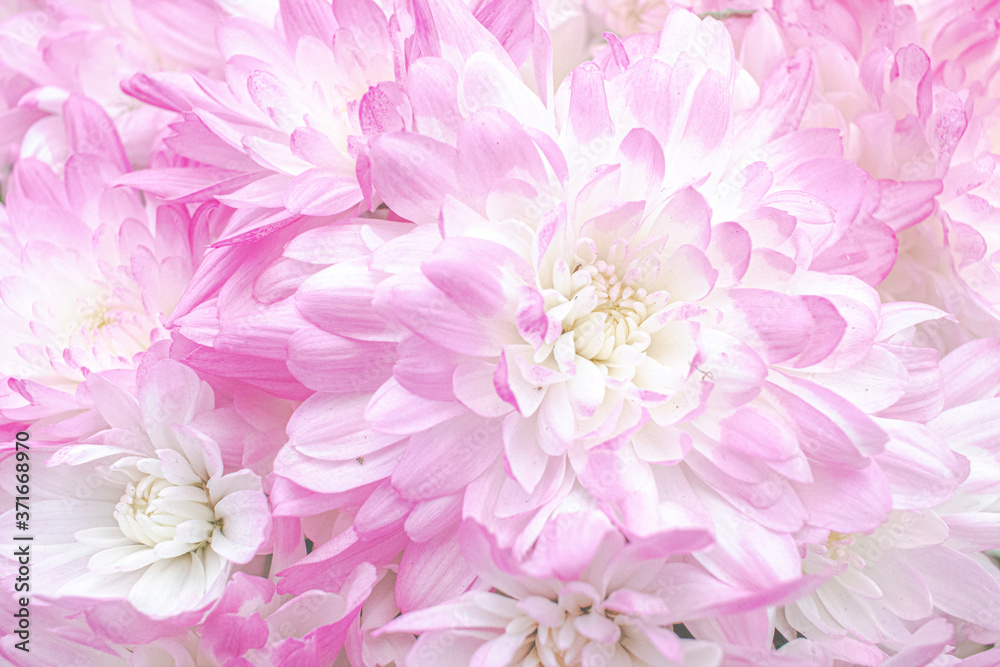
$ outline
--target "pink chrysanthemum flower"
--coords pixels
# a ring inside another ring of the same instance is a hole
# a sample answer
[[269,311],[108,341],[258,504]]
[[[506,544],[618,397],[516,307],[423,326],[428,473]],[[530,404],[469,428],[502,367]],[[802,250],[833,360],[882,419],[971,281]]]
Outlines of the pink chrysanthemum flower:
[[[798,94],[810,87],[812,66],[805,55],[788,62],[739,113],[732,101],[749,82],[734,63],[731,41],[721,24],[675,9],[658,40],[617,45],[604,71],[586,64],[561,88],[552,115],[486,55],[471,59],[461,77],[468,118],[449,126],[422,103],[414,103],[415,125],[448,139],[444,142],[414,133],[385,134],[372,141],[372,182],[392,210],[420,227],[375,247],[368,261],[343,262],[303,282],[296,295],[298,311],[322,330],[351,339],[398,342],[393,375],[368,402],[364,415],[337,398],[314,399],[308,414],[336,419],[335,433],[368,433],[350,451],[312,447],[306,411],[275,466],[280,475],[325,493],[348,491],[392,476],[387,495],[403,514],[415,505],[444,520],[455,506],[525,549],[552,504],[566,496],[576,476],[629,536],[656,532],[681,507],[719,528],[718,572],[751,587],[797,575],[800,561],[791,534],[808,522],[830,529],[878,525],[889,511],[889,486],[881,467],[867,463],[889,443],[889,435],[841,392],[869,382],[865,406],[888,417],[906,393],[908,367],[876,343],[879,326],[891,326],[873,290],[856,278],[835,274],[852,263],[836,246],[851,228],[863,197],[865,176],[843,159],[835,132],[798,130]],[[410,69],[440,72],[419,81],[449,81],[447,64],[431,61]],[[453,105],[450,87],[421,87],[423,98]],[[831,499],[851,493],[868,500],[841,506]],[[729,529],[742,514],[754,524],[742,532]],[[489,72],[496,76],[492,87],[473,88]]]
[[[732,610],[764,601],[719,583],[697,567],[681,562],[665,562],[668,556],[702,548],[708,535],[683,530],[661,535],[656,543],[626,542],[601,514],[564,514],[546,527],[534,552],[522,561],[504,556],[483,528],[469,523],[460,535],[464,551],[476,567],[482,588],[429,608],[405,614],[386,625],[382,632],[411,632],[420,634],[407,658],[408,664],[433,665],[472,664],[492,667],[608,664],[625,666],[680,665],[707,667],[722,664],[723,649],[710,643],[678,639],[670,626],[687,616]],[[775,591],[769,594],[774,600],[789,591]]]
[[70,95],[82,94],[96,101],[105,110],[123,142],[130,161],[138,167],[147,166],[154,138],[174,114],[137,102],[122,90],[119,83],[141,71],[150,69],[180,71],[192,68],[202,71],[222,71],[214,47],[214,27],[226,14],[213,0],[186,0],[182,2],[115,2],[108,0],[65,0],[58,2],[33,0],[15,3],[9,16],[0,15],[0,52],[4,65],[19,75],[5,96],[11,98],[8,106],[0,106],[0,144],[13,150],[13,157],[32,157],[44,161],[58,171],[69,154],[71,139],[65,131],[61,116],[63,104]]
[[[935,163],[942,185],[933,214],[920,224],[900,235],[900,259],[880,290],[890,298],[917,299],[945,309],[956,317],[957,324],[940,323],[926,327],[929,342],[945,352],[976,338],[1000,335],[1000,264],[998,260],[1000,237],[995,229],[1000,203],[997,196],[1000,141],[997,126],[998,103],[991,77],[982,69],[993,66],[987,52],[995,37],[985,25],[986,16],[978,12],[971,23],[964,14],[924,38],[932,60],[924,53],[920,62],[921,90],[934,90],[934,118],[928,124],[937,139],[923,155],[924,162]],[[981,6],[975,11],[996,14],[996,7]],[[967,69],[970,75],[964,79],[961,73]]]
[[769,74],[791,48],[809,48],[816,59],[820,83],[806,103],[804,124],[840,129],[845,138],[846,154],[877,179],[866,195],[861,223],[841,243],[842,249],[857,258],[868,258],[869,273],[855,273],[878,288],[884,300],[920,301],[941,308],[955,317],[922,325],[923,343],[946,352],[977,336],[997,336],[999,296],[995,286],[1000,275],[994,259],[1000,239],[994,237],[996,144],[990,141],[996,106],[989,90],[993,26],[986,18],[994,10],[987,5],[967,8],[961,3],[924,3],[915,15],[913,8],[886,1],[862,4],[846,0],[810,7],[802,3],[782,3],[774,13],[759,12],[743,25],[730,24],[741,41],[740,60],[759,81]]
[[[819,587],[816,592],[782,608],[777,617],[777,626],[782,633],[793,637],[798,632],[825,645],[839,658],[861,665],[877,665],[907,642],[918,624],[935,615],[944,613],[977,627],[979,640],[990,642],[1000,629],[1000,620],[985,610],[1000,592],[1000,583],[991,571],[995,566],[978,553],[963,553],[966,541],[949,539],[947,509],[938,511],[894,512],[886,523],[874,531],[861,534],[831,533],[826,543],[809,546],[802,566],[808,574],[834,575]],[[962,526],[966,518],[959,516],[954,519]]]
[[72,392],[88,371],[133,367],[135,356],[166,335],[160,327],[184,291],[196,261],[197,227],[184,207],[158,206],[133,190],[110,188],[110,181],[130,169],[122,147],[105,114],[92,100],[73,96],[65,103],[64,116],[74,152],[61,179],[38,160],[24,159],[16,167],[5,202],[6,232],[0,243],[4,259],[0,274],[0,320],[8,344],[0,353],[0,374],[15,381],[4,386],[0,407],[7,420],[32,420],[74,406]]
[[[949,457],[964,464],[957,488],[945,473],[929,477],[923,494],[917,486],[905,497],[894,497],[894,506],[907,509],[894,511],[886,523],[874,530],[856,534],[830,533],[825,541],[808,546],[802,568],[808,573],[832,575],[815,593],[778,611],[777,629],[788,635],[797,631],[829,647],[839,658],[863,665],[879,664],[908,640],[918,625],[933,615],[945,615],[961,627],[966,637],[984,644],[992,643],[1000,632],[1000,617],[992,610],[992,601],[1000,594],[1000,582],[995,565],[982,552],[1000,547],[998,492],[1000,481],[995,460],[997,436],[994,417],[1000,409],[996,396],[1000,370],[996,339],[983,339],[960,347],[941,361],[945,390],[944,412],[929,421],[926,427],[911,425],[907,429],[910,440],[921,443],[925,464]],[[921,457],[913,451],[908,458],[914,461]]]
[[175,134],[165,141],[180,155],[200,163],[201,168],[193,171],[168,169],[135,176],[130,182],[167,193],[174,176],[188,186],[188,194],[213,185],[212,195],[239,208],[262,207],[316,215],[337,214],[356,206],[364,199],[355,164],[367,134],[405,128],[409,115],[406,99],[395,79],[401,55],[394,42],[400,27],[372,0],[338,0],[331,5],[300,0],[282,3],[276,27],[247,18],[232,18],[222,22],[217,33],[219,50],[226,65],[224,82],[194,72],[188,77],[138,75],[124,87],[140,100],[184,114],[184,120],[172,126]]
[[295,596],[275,594],[274,584],[268,580],[239,573],[234,578],[217,604],[198,628],[201,656],[212,655],[217,664],[264,665],[301,665],[305,667],[327,667],[341,654],[349,627],[357,621],[358,614],[377,581],[376,570],[372,565],[366,563],[358,566],[338,592],[311,590]]
[[[137,610],[154,617],[167,617],[202,609],[220,596],[234,565],[250,562],[268,539],[271,513],[258,476],[247,468],[226,473],[218,437],[233,442],[226,430],[238,426],[227,412],[215,410],[214,392],[191,369],[166,359],[143,367],[136,376],[130,371],[91,373],[83,386],[94,408],[49,428],[43,435],[70,443],[50,456],[45,474],[36,476],[33,488],[33,594],[81,600],[83,606],[126,598]],[[10,456],[2,464],[12,480],[15,458]],[[244,424],[243,432],[249,438],[254,432]],[[4,516],[13,520],[13,509]]]

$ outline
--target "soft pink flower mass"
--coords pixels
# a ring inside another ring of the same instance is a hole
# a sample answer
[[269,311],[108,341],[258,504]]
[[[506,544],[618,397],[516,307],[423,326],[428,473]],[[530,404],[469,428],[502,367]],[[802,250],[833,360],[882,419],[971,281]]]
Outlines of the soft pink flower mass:
[[1000,632],[1000,166],[999,4],[986,2],[670,0],[100,0],[0,0],[0,473],[4,660],[16,665],[406,667],[848,666],[998,665]]

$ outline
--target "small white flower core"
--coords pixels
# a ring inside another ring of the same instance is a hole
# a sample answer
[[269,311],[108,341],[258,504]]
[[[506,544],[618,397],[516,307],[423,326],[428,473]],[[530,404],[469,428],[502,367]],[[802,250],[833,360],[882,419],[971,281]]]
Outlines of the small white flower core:
[[102,288],[97,293],[79,297],[77,301],[76,316],[71,318],[65,328],[65,345],[77,345],[90,350],[106,350],[114,356],[129,359],[136,354],[147,349],[150,343],[150,331],[157,325],[154,319],[145,313],[140,296],[134,289],[121,288],[117,290]]
[[174,556],[209,545],[217,521],[213,504],[203,483],[177,485],[170,482],[159,473],[159,461],[152,459],[142,459],[130,475],[134,479],[128,483],[114,513],[123,534],[135,542],[154,548],[164,542],[175,542],[177,552],[169,555]]
[[817,560],[827,565],[836,565],[840,569],[851,568],[861,571],[865,566],[865,560],[858,551],[860,546],[859,541],[866,537],[862,535],[831,532],[825,544],[810,547],[809,551],[812,557],[806,557],[806,570],[811,571],[816,568]]
[[629,337],[637,331],[646,314],[645,299],[646,289],[634,287],[620,280],[615,272],[615,267],[600,260],[596,263],[583,266],[578,270],[588,274],[597,299],[597,306],[591,311],[576,319],[571,328],[576,333],[575,344],[577,354],[590,360],[607,361],[616,347],[629,343]]
[[558,667],[581,664],[585,658],[595,652],[603,656],[611,656],[618,650],[616,646],[625,636],[621,622],[625,618],[603,609],[603,598],[590,585],[578,583],[569,587],[555,600],[534,595],[522,601],[521,606],[525,613],[512,621],[507,632],[520,632],[527,635],[523,649],[525,656],[520,664],[529,667]]
[[571,264],[559,258],[553,266],[552,289],[545,291],[547,313],[561,320],[564,336],[570,336],[576,355],[604,365],[634,365],[637,355],[645,351],[650,343],[650,334],[641,328],[647,318],[666,304],[668,297],[664,291],[649,293],[643,284],[651,269],[649,258],[629,260],[626,241],[615,242],[605,259],[598,259],[594,242],[585,238],[578,241]]

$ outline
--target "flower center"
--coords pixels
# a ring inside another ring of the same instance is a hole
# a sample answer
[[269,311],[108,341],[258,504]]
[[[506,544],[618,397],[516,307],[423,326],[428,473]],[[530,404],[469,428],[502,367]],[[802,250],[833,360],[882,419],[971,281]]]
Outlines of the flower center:
[[[174,484],[156,473],[143,475],[137,482],[129,482],[115,510],[114,515],[123,534],[136,542],[150,547],[179,538],[190,546],[189,550],[195,550],[210,543],[213,530],[217,524],[213,503],[202,483],[180,485]],[[179,525],[183,534],[177,534]]]
[[[590,586],[579,586],[569,594],[561,594],[557,601],[533,596],[525,600],[525,609],[531,618],[526,620],[536,627],[527,640],[533,644],[528,650],[528,657],[534,657],[537,662],[531,664],[552,665],[579,665],[587,654],[599,654],[608,658],[615,653],[615,645],[623,639],[623,627],[615,621],[616,613],[603,609],[600,597]],[[525,664],[532,663],[528,659]]]
[[850,559],[850,547],[854,545],[855,539],[853,535],[835,532],[831,532],[827,541],[827,557],[838,562],[844,561]]
[[150,343],[150,330],[156,327],[155,319],[146,315],[139,295],[131,290],[112,290],[108,289],[87,297],[78,298],[76,306],[77,315],[69,320],[66,327],[66,340],[71,344],[75,343],[87,349],[92,348],[108,352],[117,357],[130,358],[137,353],[147,349]]
[[96,335],[102,329],[115,323],[116,319],[108,307],[106,303],[96,300],[93,304],[89,304],[85,309],[80,321],[80,326]]
[[576,355],[597,362],[614,362],[616,350],[628,346],[641,353],[648,347],[650,340],[649,334],[641,330],[641,326],[648,316],[666,305],[667,295],[663,292],[648,293],[641,283],[647,271],[635,260],[627,262],[627,246],[622,240],[615,244],[607,259],[597,259],[594,243],[589,239],[582,239],[574,253],[572,267],[560,258],[553,267],[553,283],[556,294],[548,311],[561,319],[564,334],[572,332]]
[[832,567],[841,572],[850,569],[860,571],[865,568],[865,559],[861,552],[866,544],[866,536],[853,533],[840,533],[835,531],[830,533],[825,543],[811,546],[807,549],[807,554],[804,563],[804,571],[814,574],[827,571]]

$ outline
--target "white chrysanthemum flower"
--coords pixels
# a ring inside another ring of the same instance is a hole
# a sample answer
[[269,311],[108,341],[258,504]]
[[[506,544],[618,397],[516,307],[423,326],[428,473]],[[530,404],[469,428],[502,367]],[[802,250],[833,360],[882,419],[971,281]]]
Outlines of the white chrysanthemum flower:
[[[96,409],[52,427],[49,432],[77,430],[74,443],[60,449],[48,459],[49,469],[32,477],[31,520],[34,592],[45,596],[129,600],[140,612],[160,618],[202,608],[220,595],[234,563],[248,563],[269,536],[270,514],[259,476],[247,469],[225,475],[219,444],[205,432],[217,432],[214,391],[189,368],[169,360],[159,362],[139,373],[134,394],[115,383],[131,373],[90,374],[85,384]],[[4,466],[14,466],[13,456]]]

